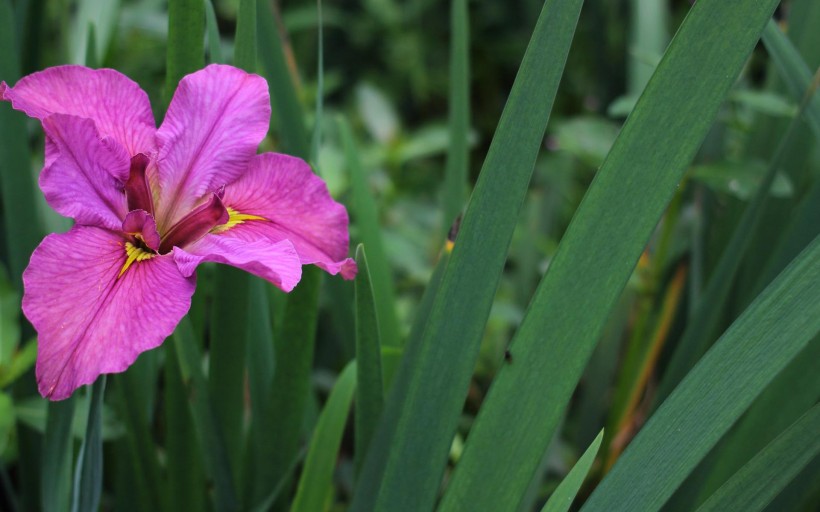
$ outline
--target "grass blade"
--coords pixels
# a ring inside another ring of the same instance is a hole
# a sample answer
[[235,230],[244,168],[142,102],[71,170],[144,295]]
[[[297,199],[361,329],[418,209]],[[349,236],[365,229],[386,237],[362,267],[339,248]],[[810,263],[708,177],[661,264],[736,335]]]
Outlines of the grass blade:
[[[657,222],[675,192],[680,179],[710,127],[721,102],[745,62],[777,1],[750,1],[729,5],[723,2],[706,0],[697,2],[679,30],[593,182],[567,231],[510,347],[515,362],[504,366],[496,377],[477,418],[442,505],[442,511],[451,511],[466,499],[482,504],[479,510],[500,510],[518,502],[551,438],[604,325]],[[715,21],[733,19],[731,26]],[[725,50],[712,51],[716,44]]]
[[649,420],[587,502],[582,511],[640,510],[649,512],[658,510],[700,461],[770,382],[820,330],[820,239],[820,235],[778,277],[732,325]]
[[222,52],[218,25],[212,1],[210,0],[204,0],[206,20],[206,26],[208,49],[209,59],[211,63],[225,63]]
[[165,106],[169,104],[179,82],[184,76],[203,67],[205,62],[203,44],[205,32],[205,8],[202,0],[169,0],[168,7],[168,36],[166,61]]
[[[762,41],[772,56],[772,59],[786,84],[788,90],[797,101],[803,101],[807,92],[817,88],[819,84],[817,76],[813,78],[812,73],[798,51],[773,20],[770,20],[762,34]],[[805,111],[805,117],[816,137],[820,140],[820,96],[815,94]]]
[[294,78],[286,62],[283,45],[273,12],[272,2],[265,0],[257,2],[258,45],[260,62],[262,66],[262,73],[267,80],[270,87],[273,111],[275,115],[271,120],[271,132],[278,124],[281,149],[285,152],[304,158],[309,158],[311,146],[304,118],[304,113],[294,83]]
[[[17,290],[22,290],[21,275],[29,260],[31,254],[42,238],[44,234],[35,205],[35,186],[31,171],[31,160],[24,115],[19,112],[13,112],[11,105],[6,102],[0,102],[0,137],[4,141],[0,146],[0,191],[2,195],[4,231],[8,250],[8,262],[12,280]],[[4,56],[0,61],[0,77],[11,85],[20,77],[20,70],[16,45],[16,33],[12,8],[8,0],[1,0],[0,5],[0,53]],[[19,222],[22,217],[27,222]]]
[[450,140],[447,156],[444,187],[444,209],[443,226],[448,229],[462,211],[466,197],[465,193],[468,185],[470,112],[469,27],[469,17],[466,0],[452,0],[451,9],[450,77],[450,89],[449,94],[450,118],[449,122]]
[[311,440],[304,467],[295,498],[290,512],[311,512],[325,510],[332,491],[332,478],[344,429],[356,386],[357,375],[355,362],[351,362],[343,370],[333,388],[318,421]]
[[73,448],[72,425],[74,414],[76,398],[72,397],[63,401],[57,402],[49,402],[42,463],[41,501],[43,510],[50,511],[60,511],[69,510],[71,485],[71,469],[73,454]]
[[372,274],[373,290],[383,346],[394,347],[401,345],[401,338],[395,303],[395,289],[380,227],[378,209],[368,182],[368,178],[361,161],[351,128],[344,118],[338,117],[338,127],[345,152],[346,163],[350,173],[353,216],[359,232],[359,237],[370,254],[369,263]]
[[102,490],[103,466],[102,413],[103,400],[106,382],[106,376],[102,375],[92,385],[89,398],[90,402],[85,437],[79,454],[75,471],[72,512],[96,512],[99,507]]
[[202,459],[196,437],[191,435],[196,429],[188,402],[187,390],[183,381],[179,362],[174,345],[170,343],[166,346],[164,395],[165,417],[166,485],[165,494],[169,511],[184,510],[203,510],[205,506],[205,493],[206,485]]
[[356,252],[356,260],[358,271],[355,282],[356,326],[356,359],[358,367],[356,393],[355,426],[355,467],[359,472],[383,408],[383,384],[379,327],[364,246],[359,245]]
[[172,337],[174,346],[178,357],[184,383],[186,387],[190,406],[194,419],[193,423],[196,430],[207,471],[214,484],[216,510],[224,511],[239,510],[230,464],[222,430],[208,391],[208,384],[202,369],[202,359],[197,347],[190,322],[186,316],[177,327]]
[[820,430],[820,405],[815,405],[741,469],[699,508],[697,512],[715,512],[732,509],[753,512],[763,509],[820,451],[820,438],[817,434]]
[[[724,250],[709,282],[694,310],[663,377],[656,399],[660,403],[681,380],[707,349],[716,336],[722,317],[719,313],[724,307],[743,259],[753,240],[748,233],[754,233],[763,220],[772,184],[791,146],[799,127],[799,120],[796,116],[791,122],[783,135],[771,160],[767,171],[752,200],[746,208]],[[805,111],[811,100],[813,91],[809,90],[804,96],[801,112]]]
[[559,485],[540,512],[564,512],[568,511],[591,467],[603,439],[603,430],[602,430],[569,473]]
[[392,510],[426,511],[433,508],[451,441],[477,355],[484,325],[488,316],[514,228],[531,175],[579,15],[581,2],[547,1],[540,16],[478,180],[417,351],[417,365],[402,364],[387,403],[384,416],[367,458],[352,506],[353,511]]

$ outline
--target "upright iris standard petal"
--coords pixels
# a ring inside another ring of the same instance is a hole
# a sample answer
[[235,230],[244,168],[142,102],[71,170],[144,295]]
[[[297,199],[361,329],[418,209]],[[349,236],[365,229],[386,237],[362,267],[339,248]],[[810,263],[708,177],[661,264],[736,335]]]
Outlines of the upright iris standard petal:
[[90,119],[94,122],[101,136],[114,138],[132,155],[142,152],[154,151],[154,137],[156,127],[147,94],[133,81],[124,75],[112,69],[94,69],[73,65],[53,67],[24,77],[12,88],[4,82],[0,83],[0,99],[10,101],[15,109],[23,111],[29,116],[42,120],[54,113],[67,114]]
[[185,277],[179,271],[171,256],[155,256],[133,265],[119,277],[120,272],[126,261],[125,242],[119,234],[96,227],[76,226],[67,233],[49,235],[34,252],[29,266],[23,276],[25,288],[23,311],[38,333],[38,353],[36,371],[39,390],[43,396],[57,400],[68,397],[76,387],[93,382],[99,374],[124,371],[140,353],[160,345],[188,311],[195,284],[194,276]]
[[301,264],[297,253],[290,241],[284,240],[277,242],[262,239],[250,242],[232,238],[207,236],[184,249],[175,248],[173,254],[182,275],[191,275],[195,270],[196,266],[203,262],[214,262],[226,264],[242,269],[267,280],[288,293],[294,288],[301,278]]
[[249,159],[254,155],[268,128],[270,116],[270,101],[267,84],[263,78],[229,66],[211,65],[182,79],[173,97],[165,119],[157,132],[159,150],[157,166],[158,179],[161,195],[156,209],[157,221],[161,230],[170,228],[204,196],[233,181],[245,171]]
[[40,174],[39,183],[49,205],[62,215],[72,218],[80,224],[93,225],[118,230],[127,211],[123,183],[128,177],[130,164],[128,156],[120,145],[112,139],[101,140],[92,120],[69,115],[54,114],[47,117],[43,122],[45,133],[55,152],[51,161]]
[[276,242],[287,239],[293,244],[303,264],[315,264],[332,274],[340,273],[347,279],[354,277],[356,271],[355,262],[346,257],[349,245],[348,216],[344,207],[332,199],[323,181],[315,175],[303,160],[282,154],[264,153],[251,159],[246,173],[225,188],[223,202],[231,215],[228,224],[218,228],[205,238],[211,240],[217,237],[226,237],[251,242],[267,239]]

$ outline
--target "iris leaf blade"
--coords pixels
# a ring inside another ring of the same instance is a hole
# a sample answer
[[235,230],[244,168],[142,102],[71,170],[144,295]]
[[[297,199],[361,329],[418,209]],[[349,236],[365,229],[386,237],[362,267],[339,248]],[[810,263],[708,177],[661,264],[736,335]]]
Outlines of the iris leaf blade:
[[368,454],[351,509],[355,511],[388,510],[429,510],[434,505],[452,436],[455,430],[470,376],[478,354],[479,344],[504,263],[512,234],[529,181],[562,73],[580,10],[581,1],[563,2],[548,1],[543,8],[466,212],[418,348],[407,349],[405,358],[414,357],[416,365],[402,363],[387,401],[383,418]]
[[564,512],[568,511],[591,467],[594,461],[603,439],[603,430],[602,430],[575,465],[558,486],[540,512]]
[[758,296],[681,383],[646,424],[590,498],[582,510],[588,512],[607,510],[657,510],[769,383],[808,343],[820,330],[820,302],[817,291],[820,285],[820,235]]
[[338,378],[321,413],[309,445],[304,468],[290,512],[312,512],[324,509],[332,490],[332,478],[345,425],[356,387],[357,374],[355,361],[347,365]]
[[89,398],[90,402],[85,435],[78,458],[75,473],[72,508],[72,512],[94,512],[98,510],[102,492],[103,466],[102,411],[106,380],[106,376],[102,374],[91,387]]
[[[721,102],[740,71],[777,2],[773,0],[729,5],[722,2],[705,0],[695,4],[668,49],[592,183],[574,217],[510,347],[515,363],[504,366],[497,376],[473,426],[464,453],[450,483],[440,510],[452,511],[463,498],[481,503],[481,510],[497,510],[516,503],[538,465],[608,317],[662,213],[673,196],[685,170],[710,127]],[[726,51],[713,52],[714,45],[726,45]],[[732,18],[731,27],[715,21]]]

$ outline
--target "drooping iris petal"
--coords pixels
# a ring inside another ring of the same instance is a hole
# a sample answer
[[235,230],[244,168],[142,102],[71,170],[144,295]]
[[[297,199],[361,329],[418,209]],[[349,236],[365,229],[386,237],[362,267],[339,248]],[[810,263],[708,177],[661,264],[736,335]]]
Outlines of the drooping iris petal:
[[290,241],[284,240],[275,243],[269,240],[259,240],[248,242],[237,239],[208,235],[184,249],[174,248],[173,254],[182,275],[192,275],[198,265],[203,262],[217,262],[240,268],[269,281],[284,291],[289,292],[294,288],[301,278],[301,264],[296,251]]
[[79,386],[91,383],[102,373],[117,373],[125,370],[140,353],[160,345],[187,312],[195,286],[195,278],[182,276],[171,256],[156,256],[133,264],[119,277],[126,255],[121,235],[96,227],[76,226],[66,233],[48,235],[34,252],[23,277],[25,292],[22,303],[24,313],[38,332],[38,353],[36,371],[39,390],[43,396],[56,400],[66,398]]
[[102,137],[111,137],[119,142],[131,155],[154,150],[154,137],[156,127],[147,94],[133,81],[124,75],[112,69],[94,69],[73,65],[67,65],[49,68],[24,77],[12,87],[0,82],[0,99],[10,101],[15,109],[23,111],[29,116],[42,120],[54,113],[67,114],[92,119]]
[[182,79],[175,93],[164,121],[156,133],[159,150],[157,165],[158,181],[161,190],[156,212],[160,231],[166,230],[190,210],[202,196],[234,180],[244,172],[248,160],[254,155],[268,128],[270,116],[270,102],[267,84],[263,78],[229,66],[211,65]]
[[228,224],[225,228],[217,228],[212,236],[234,238],[248,242],[267,239],[273,241],[288,240],[292,242],[303,264],[315,264],[332,274],[341,273],[345,279],[354,278],[356,271],[355,262],[347,257],[349,241],[347,212],[343,206],[332,199],[324,182],[310,170],[309,166],[301,159],[281,154],[265,153],[254,157],[250,162],[248,171],[236,181],[226,186],[223,203],[237,220],[247,216],[260,217],[265,220],[250,219]]
[[69,115],[54,114],[44,119],[43,124],[46,135],[55,151],[53,157],[40,174],[39,183],[49,205],[62,215],[75,219],[80,224],[99,226],[118,230],[126,213],[126,201],[122,182],[127,179],[130,165],[128,155],[119,143],[110,138],[101,140],[92,120]]

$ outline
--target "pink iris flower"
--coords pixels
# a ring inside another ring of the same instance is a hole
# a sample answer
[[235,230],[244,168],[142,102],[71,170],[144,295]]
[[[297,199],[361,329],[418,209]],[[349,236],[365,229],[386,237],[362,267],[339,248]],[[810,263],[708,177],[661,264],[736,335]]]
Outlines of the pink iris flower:
[[39,334],[36,373],[40,394],[54,400],[66,399],[79,386],[92,383],[100,374],[122,372],[143,352],[161,345],[188,311],[195,286],[195,269],[201,262],[215,262],[236,266],[267,280],[287,292],[300,281],[302,264],[312,264],[350,280],[357,270],[348,253],[348,218],[345,208],[332,200],[324,183],[298,158],[273,153],[255,154],[270,122],[270,97],[265,79],[230,66],[213,65],[185,77],[180,83],[161,126],[157,130],[147,95],[137,84],[117,71],[73,66],[54,67],[22,78],[13,88],[0,82],[0,98],[41,122],[46,135],[45,163],[38,182],[50,207],[76,222],[68,233],[48,235],[35,250],[24,274],[23,311]]

